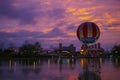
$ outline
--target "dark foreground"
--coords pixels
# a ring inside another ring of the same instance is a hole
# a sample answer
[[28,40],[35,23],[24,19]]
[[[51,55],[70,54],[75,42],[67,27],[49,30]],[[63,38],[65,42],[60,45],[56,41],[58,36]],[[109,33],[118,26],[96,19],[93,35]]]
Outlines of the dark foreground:
[[0,59],[0,80],[119,80],[120,78],[119,73],[120,75],[120,58],[77,58],[59,57],[45,57],[43,58],[18,58]]

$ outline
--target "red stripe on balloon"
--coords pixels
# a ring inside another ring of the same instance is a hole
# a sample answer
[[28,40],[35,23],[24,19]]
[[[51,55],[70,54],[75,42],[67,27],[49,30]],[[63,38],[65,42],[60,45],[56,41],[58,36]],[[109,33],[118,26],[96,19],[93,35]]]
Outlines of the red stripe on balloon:
[[79,32],[80,28],[80,25],[79,28],[77,30],[77,35],[80,40],[80,30]]
[[82,26],[84,26],[83,31],[84,38],[86,38],[88,34],[88,28],[87,23]]
[[97,31],[96,25],[93,23],[92,24],[92,37],[96,37]]

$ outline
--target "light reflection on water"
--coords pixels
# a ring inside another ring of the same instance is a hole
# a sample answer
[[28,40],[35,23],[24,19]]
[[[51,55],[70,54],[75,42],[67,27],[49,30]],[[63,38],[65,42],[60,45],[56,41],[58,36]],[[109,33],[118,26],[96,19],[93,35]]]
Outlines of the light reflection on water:
[[120,59],[116,58],[114,59],[110,59],[96,58],[92,59],[88,58],[89,59],[83,58],[79,59],[71,58],[53,58],[55,59],[47,58],[37,59],[39,58],[35,59],[20,59],[12,60],[14,59],[4,60],[0,60],[0,80],[116,80],[120,79],[120,75],[119,77],[120,71]]

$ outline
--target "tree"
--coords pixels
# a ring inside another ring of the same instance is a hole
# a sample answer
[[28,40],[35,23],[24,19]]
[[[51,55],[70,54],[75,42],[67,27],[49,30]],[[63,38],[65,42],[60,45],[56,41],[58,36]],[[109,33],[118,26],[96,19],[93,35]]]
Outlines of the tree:
[[35,47],[35,51],[37,54],[42,52],[43,50],[43,48],[42,48],[40,43],[39,42],[35,42],[34,47]]
[[25,43],[19,48],[19,52],[21,55],[28,56],[33,55],[34,48],[32,44],[28,44],[27,42],[27,44]]
[[4,43],[0,42],[0,50],[3,50],[4,48]]
[[115,56],[120,56],[120,45],[117,45],[113,46],[113,47],[111,51],[112,55]]
[[5,57],[14,56],[12,55],[16,52],[14,50],[15,48],[13,43],[9,43],[8,46],[8,48],[4,49],[2,54],[1,55]]
[[35,42],[34,44],[31,44],[25,41],[25,43],[19,48],[19,52],[21,55],[28,56],[36,56],[40,53],[42,52],[42,48],[39,42]]
[[8,49],[14,51],[15,47],[13,43],[9,43],[8,45]]
[[0,42],[0,56],[3,54],[4,44],[5,43]]

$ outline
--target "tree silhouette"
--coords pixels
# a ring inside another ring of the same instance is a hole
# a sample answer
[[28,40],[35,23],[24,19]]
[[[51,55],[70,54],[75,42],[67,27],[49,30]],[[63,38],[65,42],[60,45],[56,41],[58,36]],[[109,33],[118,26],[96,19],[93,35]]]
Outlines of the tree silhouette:
[[43,48],[42,48],[40,43],[39,42],[35,42],[34,47],[36,52],[34,53],[38,54],[42,52],[43,50]]
[[20,55],[27,56],[35,56],[40,55],[38,54],[42,52],[42,48],[39,42],[35,42],[34,44],[30,44],[29,42],[25,41],[25,42],[19,49],[19,51]]
[[112,48],[111,52],[113,55],[114,56],[120,56],[120,45],[116,45]]
[[4,43],[2,42],[0,42],[0,50],[3,50],[4,48]]

